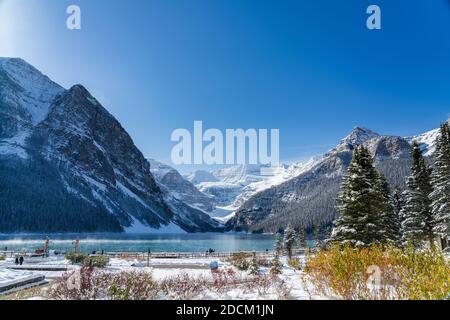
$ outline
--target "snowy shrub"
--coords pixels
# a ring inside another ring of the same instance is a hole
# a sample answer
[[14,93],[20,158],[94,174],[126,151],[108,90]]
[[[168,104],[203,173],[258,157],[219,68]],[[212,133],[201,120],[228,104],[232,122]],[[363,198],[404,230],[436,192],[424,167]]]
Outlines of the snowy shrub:
[[255,253],[254,253],[251,260],[249,268],[249,274],[252,275],[258,275],[260,271],[258,261]]
[[65,258],[71,262],[73,264],[82,264],[85,259],[86,259],[87,255],[83,253],[77,252],[70,252],[65,255]]
[[286,286],[284,282],[278,278],[265,274],[261,274],[254,276],[240,276],[232,269],[218,271],[212,274],[212,278],[201,276],[191,276],[185,273],[162,280],[159,284],[160,288],[160,293],[165,297],[171,299],[201,299],[203,295],[209,292],[219,294],[223,294],[236,289],[247,293],[252,292],[256,292],[260,295],[265,295],[269,293],[274,293],[280,299],[284,299],[288,297],[290,293],[290,289]]
[[83,267],[78,271],[63,275],[61,279],[51,286],[48,292],[48,296],[53,299],[62,300],[148,300],[155,299],[158,293],[158,286],[149,273],[141,272],[129,272],[107,273],[94,268],[87,267]]
[[1,261],[5,260],[5,256],[1,255],[0,256],[0,261]]
[[299,259],[291,258],[293,259],[288,259],[288,265],[296,270],[302,270],[302,265]]
[[269,268],[272,266],[272,262],[268,259],[264,257],[259,257],[258,260],[258,264],[260,267],[264,267]]
[[250,267],[250,262],[247,260],[253,255],[246,253],[236,253],[227,259],[228,263],[229,262],[240,271],[247,271]]
[[251,280],[247,285],[247,289],[252,290],[257,290],[260,295],[264,295],[268,293],[269,290],[279,279],[275,277],[270,276],[266,274],[261,274],[251,278]]
[[419,251],[412,248],[402,249],[391,247],[374,246],[356,249],[349,246],[333,246],[326,250],[320,250],[314,255],[308,257],[304,279],[305,285],[312,283],[314,287],[314,293],[325,296],[332,296],[346,299],[443,299],[450,294],[450,265],[440,251],[428,249]]
[[193,277],[186,273],[181,273],[181,274],[171,277],[164,279],[160,282],[160,289],[163,294],[170,299],[183,300],[187,300],[192,299],[198,295],[203,292],[208,288],[207,281],[204,277]]
[[280,281],[276,281],[274,287],[277,297],[280,300],[287,300],[291,298],[291,292],[292,288],[287,285],[285,281],[281,280]]
[[121,272],[116,274],[112,274],[108,284],[108,299],[113,300],[154,300],[158,295],[158,286],[149,273],[143,272]]
[[48,292],[49,298],[60,300],[88,300],[105,299],[107,294],[107,283],[108,277],[103,273],[97,271],[93,268],[88,268],[84,267],[79,270],[69,273],[64,274],[54,285],[52,285]]
[[211,293],[218,294],[225,294],[236,289],[245,293],[256,293],[260,295],[273,294],[280,299],[285,299],[289,297],[290,290],[282,280],[277,277],[273,277],[267,274],[260,274],[253,276],[239,275],[232,269],[220,270],[208,276],[194,276],[184,273],[169,277],[159,281],[155,281],[150,274],[143,272],[107,272],[94,268],[83,267],[78,271],[66,274],[52,285],[47,292],[48,298],[60,300],[138,300],[171,299],[180,300],[199,299]]
[[281,274],[283,265],[282,264],[280,260],[280,258],[278,252],[276,252],[275,255],[274,260],[273,258],[272,263],[271,269],[270,271],[273,276],[280,274]]
[[86,267],[93,267],[100,268],[104,268],[108,265],[109,261],[109,257],[105,256],[94,256],[90,257],[85,257],[82,262],[82,265]]

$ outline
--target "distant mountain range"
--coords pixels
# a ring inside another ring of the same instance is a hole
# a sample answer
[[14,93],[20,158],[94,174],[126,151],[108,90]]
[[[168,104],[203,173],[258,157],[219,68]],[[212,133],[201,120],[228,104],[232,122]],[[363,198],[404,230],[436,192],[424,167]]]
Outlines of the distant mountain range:
[[184,177],[191,182],[202,192],[216,199],[217,205],[232,211],[237,209],[247,200],[255,194],[271,187],[278,185],[295,177],[312,167],[321,158],[314,158],[304,163],[298,163],[290,165],[282,165],[275,171],[273,175],[265,175],[261,174],[261,169],[264,165],[243,165],[233,166],[221,169],[213,170],[211,172],[203,171],[196,171]]
[[342,177],[346,172],[351,159],[353,150],[357,145],[365,144],[376,159],[376,165],[386,176],[391,185],[403,187],[405,177],[409,171],[409,143],[404,139],[400,137],[381,136],[367,129],[355,127],[349,135],[308,169],[297,176],[279,185],[267,189],[252,196],[240,206],[233,218],[228,221],[226,226],[228,230],[260,232],[274,232],[284,228],[289,222],[295,227],[308,228],[316,224],[326,225],[331,223],[336,217],[335,201],[340,185]]
[[289,222],[296,227],[310,228],[316,224],[329,226],[336,216],[336,204],[335,200],[339,189],[342,177],[346,172],[352,156],[353,149],[357,146],[362,144],[366,145],[374,157],[377,168],[386,176],[392,188],[404,189],[406,177],[409,173],[410,163],[410,144],[414,141],[418,142],[422,147],[426,156],[431,156],[435,148],[435,142],[439,130],[435,129],[420,135],[404,138],[396,136],[381,135],[365,128],[355,127],[338,145],[322,156],[317,156],[306,162],[282,166],[277,174],[273,176],[260,176],[260,166],[239,166],[210,171],[196,171],[186,176],[199,190],[216,198],[218,204],[229,210],[225,222],[227,231],[275,232],[286,227]]
[[335,201],[342,177],[346,173],[354,148],[361,144],[366,145],[374,157],[377,168],[386,176],[392,187],[404,188],[410,165],[410,142],[419,142],[427,156],[433,155],[438,129],[415,136],[405,138],[378,134],[368,129],[356,127],[330,151],[306,162],[281,166],[273,176],[261,175],[259,165],[236,166],[210,171],[197,171],[185,176],[166,164],[144,157],[120,123],[80,84],[66,90],[21,59],[0,58],[0,232],[199,232],[224,231],[276,232],[291,223],[296,227],[310,227],[315,224],[330,225],[336,216]]

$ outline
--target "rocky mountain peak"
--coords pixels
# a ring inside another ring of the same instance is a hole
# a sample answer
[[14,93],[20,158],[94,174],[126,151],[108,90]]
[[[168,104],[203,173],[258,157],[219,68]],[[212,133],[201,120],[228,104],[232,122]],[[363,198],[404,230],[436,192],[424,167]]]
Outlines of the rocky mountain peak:
[[0,58],[0,93],[8,106],[8,114],[15,117],[19,116],[21,121],[31,122],[34,126],[44,119],[48,112],[48,107],[57,95],[63,92],[64,88],[55,83],[35,68],[23,60],[18,58]]
[[342,143],[350,144],[356,146],[354,145],[359,145],[371,139],[375,138],[379,136],[379,134],[372,131],[366,128],[357,126],[352,129],[352,130],[349,135],[344,138],[341,142]]

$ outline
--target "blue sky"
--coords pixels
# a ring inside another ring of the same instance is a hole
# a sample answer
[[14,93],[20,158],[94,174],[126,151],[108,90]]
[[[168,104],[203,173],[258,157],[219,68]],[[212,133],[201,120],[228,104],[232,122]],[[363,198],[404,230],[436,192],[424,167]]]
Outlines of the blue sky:
[[[334,145],[356,125],[367,127],[380,133],[405,136],[419,133],[436,127],[450,115],[450,2],[446,0],[372,0],[318,0],[314,1],[286,0],[139,0],[132,1],[96,0],[0,0],[0,56],[21,56],[66,88],[77,83],[85,85],[123,125],[145,155],[170,163],[171,133],[176,128],[192,128],[194,120],[202,120],[206,128],[279,128],[281,160],[291,161],[322,153]],[[82,12],[82,31],[66,30],[66,7],[71,4],[80,5]],[[366,27],[366,8],[371,4],[380,5],[382,12],[382,31],[369,31]]]

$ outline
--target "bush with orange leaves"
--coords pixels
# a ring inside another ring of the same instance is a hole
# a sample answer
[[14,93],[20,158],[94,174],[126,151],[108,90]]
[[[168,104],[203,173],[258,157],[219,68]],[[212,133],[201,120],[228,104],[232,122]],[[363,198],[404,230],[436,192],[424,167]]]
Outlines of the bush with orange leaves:
[[367,248],[354,248],[350,246],[343,246],[335,245],[325,250],[321,250],[308,257],[303,280],[307,287],[312,287],[312,294],[349,300],[366,299],[374,300],[399,299],[403,300],[442,299],[448,298],[450,294],[450,264],[441,251],[434,249],[399,248],[388,246],[375,245]]

